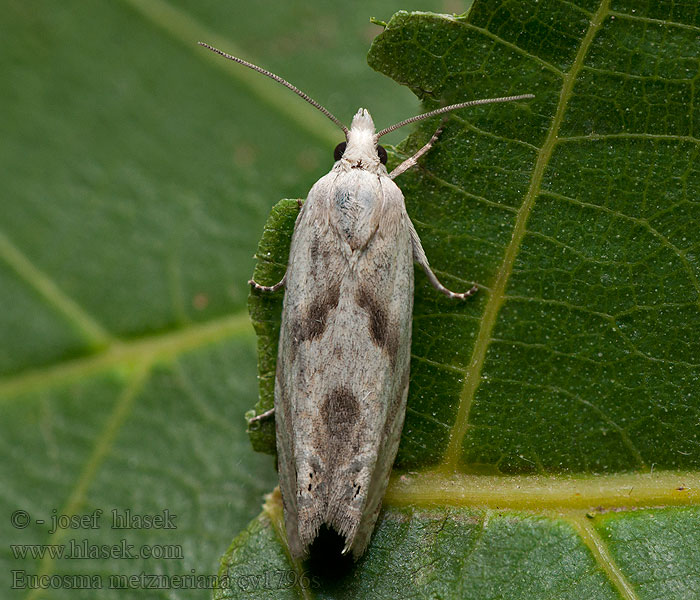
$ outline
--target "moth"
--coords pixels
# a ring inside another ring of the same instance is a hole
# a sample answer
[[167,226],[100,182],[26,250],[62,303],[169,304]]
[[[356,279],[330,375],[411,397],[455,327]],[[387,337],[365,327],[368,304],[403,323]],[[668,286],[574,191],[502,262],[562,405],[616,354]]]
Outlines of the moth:
[[344,552],[359,558],[367,547],[377,519],[401,436],[408,390],[414,281],[412,264],[417,261],[436,290],[454,299],[466,299],[478,291],[477,286],[458,294],[443,286],[431,269],[417,233],[404,207],[404,197],[393,179],[413,166],[437,139],[439,129],[423,147],[388,173],[386,150],[377,143],[383,135],[410,123],[469,106],[533,98],[531,94],[470,101],[448,106],[402,121],[377,133],[369,111],[359,108],[349,129],[321,105],[282,78],[251,63],[200,42],[214,52],[280,82],[322,112],[344,131],[345,140],[334,149],[334,166],[311,189],[296,219],[286,273],[280,282],[267,287],[251,280],[253,288],[262,292],[274,292],[285,286],[274,393],[274,409],[254,418],[264,418],[274,413],[280,484],[288,546],[293,558],[304,558],[323,524],[344,538]]

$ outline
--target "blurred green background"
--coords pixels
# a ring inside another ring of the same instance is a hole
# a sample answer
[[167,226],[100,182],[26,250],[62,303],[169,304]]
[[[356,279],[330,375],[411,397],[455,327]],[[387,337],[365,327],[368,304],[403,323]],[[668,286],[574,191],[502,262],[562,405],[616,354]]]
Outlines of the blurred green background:
[[[368,68],[365,57],[371,41],[381,30],[369,17],[386,20],[398,9],[461,13],[469,2],[416,0],[400,2],[331,4],[319,2],[266,3],[205,1],[25,2],[6,0],[0,25],[0,181],[0,433],[2,492],[0,589],[10,588],[12,570],[35,574],[213,574],[231,539],[259,512],[262,496],[277,484],[272,457],[253,454],[245,434],[243,414],[256,400],[255,341],[245,308],[254,250],[270,207],[281,197],[302,197],[331,164],[333,148],[343,137],[329,121],[284,89],[195,45],[202,39],[274,71],[304,90],[347,124],[359,106],[370,108],[377,124],[384,126],[419,112],[418,100],[406,89]],[[182,551],[175,559],[82,560],[19,558],[6,544],[64,544],[73,539],[108,545],[119,543],[172,545]],[[176,513],[177,529],[110,530],[111,509],[139,514]],[[98,529],[48,532],[52,515],[91,513],[96,507],[106,512]],[[10,597],[94,598],[94,591],[61,589],[45,591],[18,590]],[[209,590],[147,592],[140,587],[138,597],[206,598]],[[24,509],[31,519],[26,529],[13,526],[5,515]],[[103,589],[101,598],[124,597],[121,592]]]

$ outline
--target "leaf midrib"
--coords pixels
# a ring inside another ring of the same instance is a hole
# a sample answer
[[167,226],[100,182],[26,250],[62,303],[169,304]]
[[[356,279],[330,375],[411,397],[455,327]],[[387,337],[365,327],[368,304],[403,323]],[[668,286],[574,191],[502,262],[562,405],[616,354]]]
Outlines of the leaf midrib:
[[667,471],[652,473],[618,473],[606,475],[567,476],[563,475],[496,475],[492,476],[457,473],[447,474],[441,469],[417,473],[400,473],[393,475],[384,500],[385,504],[428,506],[439,504],[476,507],[542,511],[549,510],[569,512],[589,510],[594,507],[606,510],[668,506],[695,506],[700,504],[700,472],[686,471]]
[[506,298],[505,292],[518,251],[526,232],[526,224],[540,190],[543,175],[558,141],[558,133],[579,72],[593,40],[609,10],[609,0],[602,0],[597,10],[590,20],[590,25],[582,40],[570,70],[564,74],[558,105],[551,125],[544,142],[537,156],[529,188],[518,212],[511,240],[507,246],[491,292],[488,297],[470,361],[466,370],[466,376],[460,396],[459,406],[442,465],[447,472],[452,472],[458,469],[463,441],[468,428],[471,405],[481,382],[481,374],[492,335],[500,309]]

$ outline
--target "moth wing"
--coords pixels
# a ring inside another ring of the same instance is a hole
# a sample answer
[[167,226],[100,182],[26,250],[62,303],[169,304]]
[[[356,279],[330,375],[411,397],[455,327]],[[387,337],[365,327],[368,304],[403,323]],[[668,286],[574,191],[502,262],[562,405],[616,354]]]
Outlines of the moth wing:
[[[413,267],[410,225],[399,188],[387,177],[379,178],[359,171],[352,177],[329,173],[312,188],[297,221],[290,251],[280,338],[275,394],[279,468],[289,546],[294,556],[304,556],[322,524],[328,524],[346,539],[346,548],[359,558],[369,541],[380,507],[400,438],[408,386],[413,288]],[[345,224],[334,211],[349,197],[356,206],[367,206],[368,213],[359,215],[356,222],[373,230],[365,246],[352,250]]]
[[364,382],[371,390],[374,383],[377,396],[366,407],[368,422],[374,415],[377,425],[365,438],[376,451],[366,458],[368,464],[375,460],[361,516],[352,535],[346,537],[346,547],[356,559],[363,554],[374,530],[399,444],[404,421],[406,402],[409,385],[413,300],[414,296],[413,259],[410,232],[412,225],[405,209],[403,193],[390,178],[384,177],[379,180],[384,204],[377,232],[378,236],[370,246],[364,260],[358,267],[358,297],[366,299],[359,304],[365,311],[364,327],[368,327],[372,344],[380,350],[371,360],[376,360],[375,367]]
[[[296,558],[306,555],[309,543],[305,532],[302,539],[300,533],[309,530],[309,514],[317,512],[310,494],[299,494],[299,458],[312,456],[313,452],[307,451],[313,421],[317,421],[311,401],[313,390],[306,377],[314,362],[310,352],[320,343],[319,335],[330,312],[336,310],[339,301],[341,273],[333,261],[332,246],[328,246],[328,216],[325,199],[331,192],[333,178],[329,173],[313,186],[297,218],[290,248],[280,332],[274,393],[279,482],[283,500],[286,533],[291,554]],[[330,272],[318,267],[321,263],[329,265]]]

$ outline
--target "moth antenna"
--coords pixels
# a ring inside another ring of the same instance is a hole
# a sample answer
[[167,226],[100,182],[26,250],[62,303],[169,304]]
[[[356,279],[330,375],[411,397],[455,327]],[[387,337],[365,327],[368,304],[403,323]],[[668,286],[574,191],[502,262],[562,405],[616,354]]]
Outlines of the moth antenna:
[[198,42],[198,44],[228,59],[243,65],[264,75],[276,81],[289,89],[316,108],[342,129],[347,139],[348,131],[346,126],[323,106],[293,85],[281,77],[252,63],[224,52],[204,42]]
[[377,139],[384,135],[408,124],[435,116],[441,114],[459,109],[478,105],[507,102],[534,98],[533,93],[513,96],[485,99],[479,99],[451,105],[422,114],[412,117],[382,130],[375,135]]

